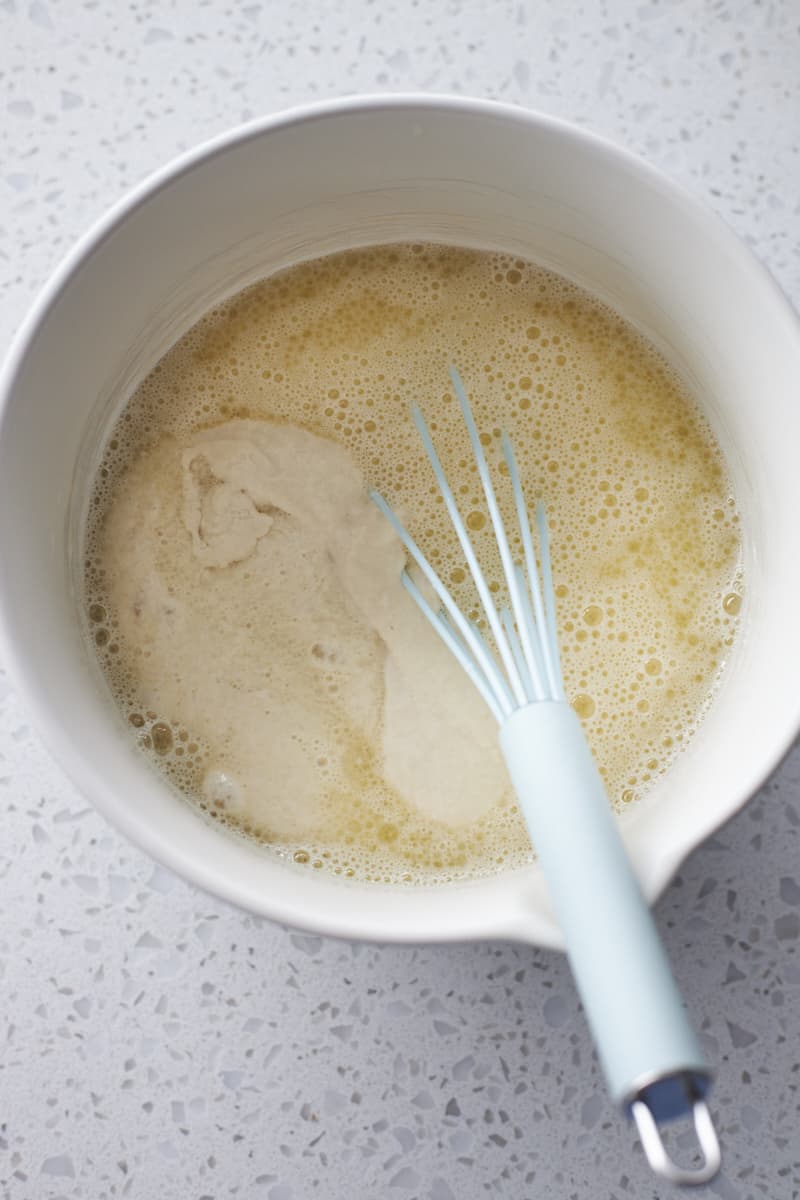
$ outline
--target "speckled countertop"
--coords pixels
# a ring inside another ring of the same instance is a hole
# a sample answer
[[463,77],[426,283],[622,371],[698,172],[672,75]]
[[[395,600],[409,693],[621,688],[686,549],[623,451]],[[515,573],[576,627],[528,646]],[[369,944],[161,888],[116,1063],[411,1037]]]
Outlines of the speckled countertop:
[[[618,1118],[606,1097],[563,958],[503,944],[408,948],[348,944],[295,932],[235,911],[184,884],[125,843],[88,807],[45,753],[0,665],[0,980],[0,1191],[11,1200],[130,1197],[146,1200],[301,1200],[313,1196],[449,1200],[488,1196],[582,1200],[665,1197],[646,1171],[633,1131]],[[245,119],[309,99],[358,91],[431,90],[494,96],[566,117],[626,144],[704,197],[750,243],[797,305],[800,301],[800,16],[796,0],[494,1],[351,0],[147,2],[0,0],[0,343],[5,345],[37,289],[76,236],[129,186],[183,148]],[[727,1200],[800,1197],[800,754],[796,750],[755,800],[687,862],[656,910],[685,995],[718,1076],[714,1105],[724,1144],[726,1169],[708,1191]]]

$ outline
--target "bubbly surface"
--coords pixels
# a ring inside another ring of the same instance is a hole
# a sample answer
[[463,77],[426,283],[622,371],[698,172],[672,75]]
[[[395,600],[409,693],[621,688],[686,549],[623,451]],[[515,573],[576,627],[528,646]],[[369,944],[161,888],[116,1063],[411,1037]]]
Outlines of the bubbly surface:
[[[407,408],[420,403],[491,584],[502,594],[500,565],[474,462],[446,371],[454,361],[464,380],[504,507],[501,429],[512,436],[529,501],[542,496],[549,514],[565,683],[616,807],[631,803],[664,773],[703,718],[737,628],[741,594],[739,520],[721,454],[697,405],[668,365],[626,322],[580,289],[532,264],[497,254],[425,245],[397,245],[350,252],[297,266],[254,286],[207,315],[166,355],[129,401],[110,437],[93,494],[87,534],[86,627],[133,733],[172,783],[206,812],[295,862],[362,878],[410,882],[480,875],[530,858],[530,842],[495,755],[493,722],[428,628],[398,585],[371,594],[369,565],[387,544],[364,495],[369,484],[390,498],[466,612],[478,619],[477,598]],[[264,494],[211,445],[234,441],[240,457],[262,452],[294,490]],[[463,781],[476,773],[464,756],[465,732],[487,766],[483,802],[467,801]],[[363,517],[368,534],[345,569],[341,524]],[[331,496],[324,541],[310,501]],[[405,641],[384,611],[387,604],[413,623]]]

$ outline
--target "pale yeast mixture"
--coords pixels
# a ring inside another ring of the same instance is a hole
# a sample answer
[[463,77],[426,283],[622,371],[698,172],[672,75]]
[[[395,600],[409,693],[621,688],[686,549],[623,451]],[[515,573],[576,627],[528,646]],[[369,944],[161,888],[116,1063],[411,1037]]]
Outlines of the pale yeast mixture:
[[204,319],[167,355],[134,396],[114,430],[95,489],[89,525],[86,575],[88,624],[113,691],[144,748],[182,791],[210,814],[298,862],[370,879],[417,880],[478,874],[530,857],[529,841],[509,788],[491,714],[399,584],[406,553],[367,496],[367,481],[395,502],[466,610],[477,615],[474,593],[406,408],[413,399],[423,406],[489,575],[501,596],[499,564],[446,368],[456,360],[470,391],[488,457],[498,465],[501,426],[513,436],[530,497],[544,495],[550,512],[565,679],[615,803],[630,802],[665,770],[703,715],[734,635],[740,601],[738,520],[720,454],[701,415],[665,363],[621,319],[569,284],[527,263],[464,250],[403,246],[348,253],[289,270],[241,294]]

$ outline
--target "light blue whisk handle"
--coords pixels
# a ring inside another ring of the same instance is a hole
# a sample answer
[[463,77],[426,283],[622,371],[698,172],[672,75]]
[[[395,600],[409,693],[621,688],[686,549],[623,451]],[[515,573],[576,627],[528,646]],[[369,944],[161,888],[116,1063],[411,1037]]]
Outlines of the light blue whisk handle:
[[500,728],[500,744],[546,880],[554,911],[563,933],[572,968],[612,1097],[625,1108],[642,1095],[657,1121],[692,1113],[692,1104],[708,1087],[709,1073],[688,1020],[655,925],[628,860],[603,785],[575,712],[564,702],[539,702],[517,709]]

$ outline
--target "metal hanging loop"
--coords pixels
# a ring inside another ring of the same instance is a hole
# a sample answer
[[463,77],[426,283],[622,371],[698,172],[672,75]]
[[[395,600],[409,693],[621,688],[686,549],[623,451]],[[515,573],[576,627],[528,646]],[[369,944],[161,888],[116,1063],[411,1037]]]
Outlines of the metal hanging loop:
[[684,1168],[673,1162],[664,1146],[659,1128],[647,1104],[641,1100],[635,1100],[631,1107],[631,1114],[635,1122],[646,1158],[651,1169],[662,1178],[670,1183],[687,1186],[696,1186],[706,1183],[716,1175],[721,1163],[721,1151],[715,1128],[707,1106],[703,1100],[697,1099],[692,1106],[692,1117],[698,1145],[703,1157],[702,1165],[692,1168]]

